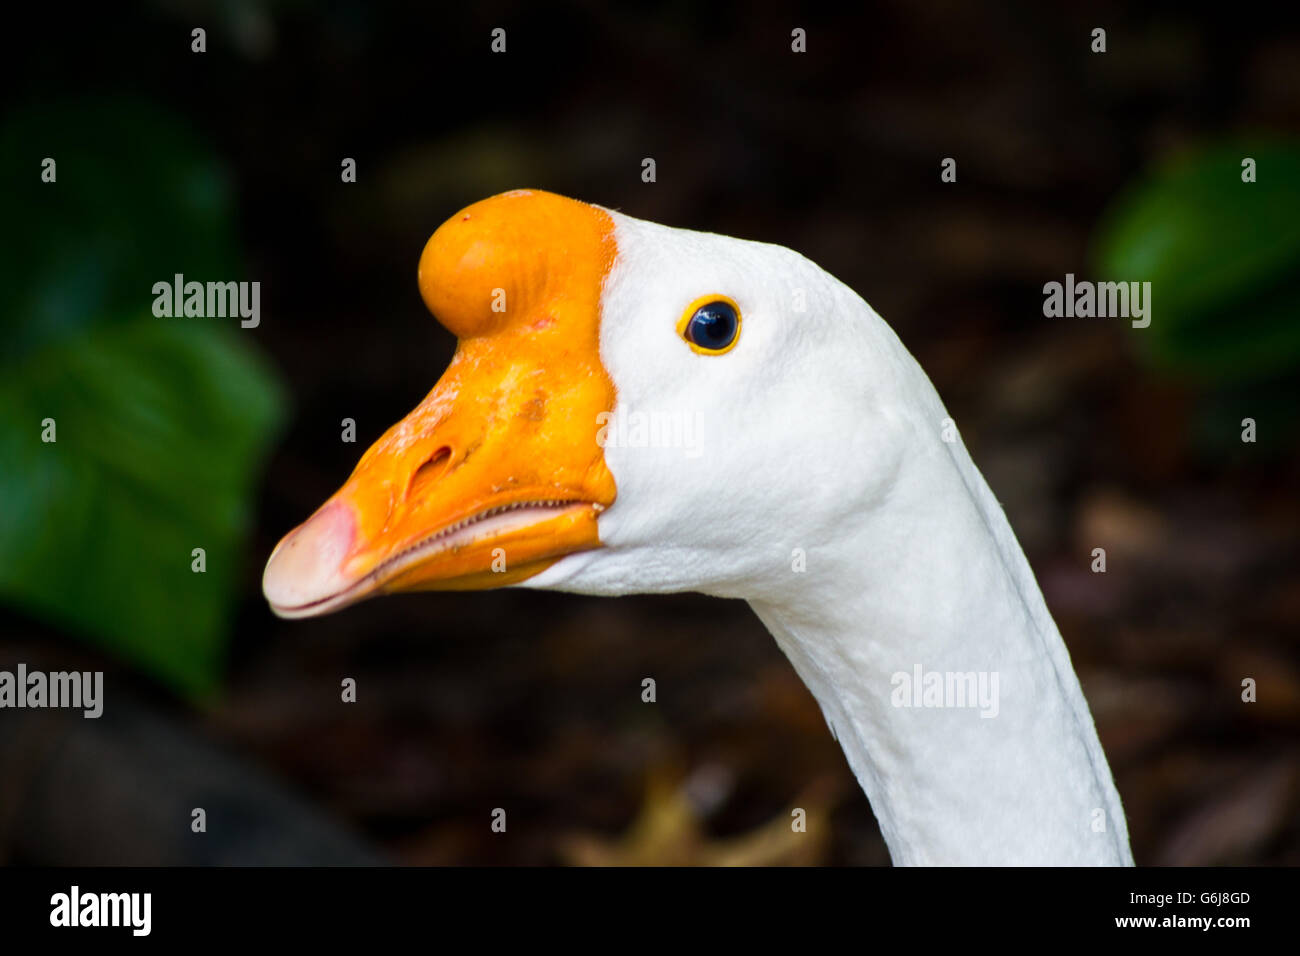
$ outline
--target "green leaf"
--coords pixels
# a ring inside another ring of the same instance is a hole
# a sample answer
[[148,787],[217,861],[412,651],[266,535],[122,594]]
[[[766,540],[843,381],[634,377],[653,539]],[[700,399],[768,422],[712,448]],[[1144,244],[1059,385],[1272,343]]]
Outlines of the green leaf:
[[[1300,145],[1283,143],[1239,142],[1183,155],[1118,197],[1101,220],[1095,240],[1095,259],[1101,280],[1151,282],[1152,321],[1148,328],[1132,330],[1144,355],[1159,368],[1216,380],[1254,380],[1287,370],[1300,362],[1300,286],[1293,281],[1300,272]],[[1243,158],[1256,160],[1257,182],[1242,182]]]
[[[223,651],[230,596],[239,573],[251,484],[283,411],[277,380],[250,347],[253,332],[239,330],[237,320],[152,318],[153,286],[179,273],[198,281],[242,281],[231,210],[233,192],[221,161],[175,116],[133,98],[100,98],[34,105],[9,114],[0,130],[0,173],[5,183],[6,226],[0,237],[0,510],[0,598],[92,641],[182,691],[200,695],[215,686]],[[58,441],[42,443],[42,420],[54,418]],[[206,573],[191,571],[193,549],[205,549]],[[53,183],[41,180],[46,157],[56,163]]]
[[[148,316],[121,324],[107,325],[41,350],[8,374],[0,388],[0,576],[1,597],[136,662],[143,670],[193,695],[211,691],[219,669],[231,589],[238,574],[251,486],[281,415],[282,398],[274,377],[236,332],[207,319],[160,319]],[[191,571],[194,548],[206,551],[206,573]],[[57,441],[42,442],[42,420],[55,420]]]

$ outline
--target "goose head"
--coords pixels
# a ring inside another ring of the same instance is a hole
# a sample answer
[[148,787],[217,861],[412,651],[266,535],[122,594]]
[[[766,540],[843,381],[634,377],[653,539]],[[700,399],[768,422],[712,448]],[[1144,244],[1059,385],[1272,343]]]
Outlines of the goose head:
[[[886,497],[901,439],[893,399],[897,373],[879,339],[888,329],[855,294],[797,253],[777,246],[661,226],[546,192],[521,190],[477,202],[453,216],[432,235],[419,261],[418,286],[431,313],[459,339],[455,357],[426,398],[364,453],[348,481],[273,551],[264,573],[264,592],[274,612],[287,618],[325,613],[377,594],[412,590],[488,588],[513,584],[606,595],[690,590],[748,599],[790,586],[792,553],[851,533],[852,517]],[[871,462],[845,481],[845,462]]]
[[[607,595],[690,590],[747,599],[819,702],[875,812],[896,863],[1132,864],[1123,811],[1069,657],[1003,511],[960,443],[940,434],[952,424],[927,377],[878,315],[851,290],[798,254],[781,247],[670,228],[543,192],[519,191],[487,199],[456,214],[434,233],[420,259],[419,286],[429,310],[460,340],[453,359],[427,398],[368,449],[343,487],[275,548],[264,573],[264,593],[277,615],[306,618],[387,592],[519,585]],[[1007,689],[994,722],[961,708],[928,710],[931,679],[978,672]],[[899,693],[900,681],[925,669],[926,698]]]

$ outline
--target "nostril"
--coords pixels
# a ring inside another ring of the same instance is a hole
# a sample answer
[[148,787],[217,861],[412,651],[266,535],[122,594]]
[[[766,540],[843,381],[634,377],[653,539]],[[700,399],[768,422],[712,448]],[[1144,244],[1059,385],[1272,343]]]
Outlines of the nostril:
[[409,483],[406,496],[408,500],[420,497],[428,486],[437,481],[444,473],[451,456],[450,448],[443,446],[436,451],[422,464],[414,472]]

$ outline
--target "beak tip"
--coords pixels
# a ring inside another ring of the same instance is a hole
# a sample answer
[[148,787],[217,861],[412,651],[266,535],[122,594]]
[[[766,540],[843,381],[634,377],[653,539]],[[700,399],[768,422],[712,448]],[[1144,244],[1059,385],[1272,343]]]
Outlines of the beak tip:
[[351,551],[356,535],[356,519],[353,510],[341,500],[327,505],[282,540],[271,554],[263,574],[263,594],[274,612],[281,617],[302,617],[300,610],[335,596],[354,583],[341,569]]

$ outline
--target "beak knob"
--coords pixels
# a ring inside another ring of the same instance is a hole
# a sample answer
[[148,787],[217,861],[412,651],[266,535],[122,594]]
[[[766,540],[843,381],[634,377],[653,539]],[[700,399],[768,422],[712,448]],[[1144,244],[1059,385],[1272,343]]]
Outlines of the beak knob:
[[605,212],[588,204],[543,191],[518,190],[497,195],[465,208],[441,225],[425,246],[418,267],[418,281],[423,301],[437,319],[460,339],[490,335],[547,307],[550,301],[571,291],[575,270],[587,264],[596,264],[595,275],[602,277],[614,255]]

